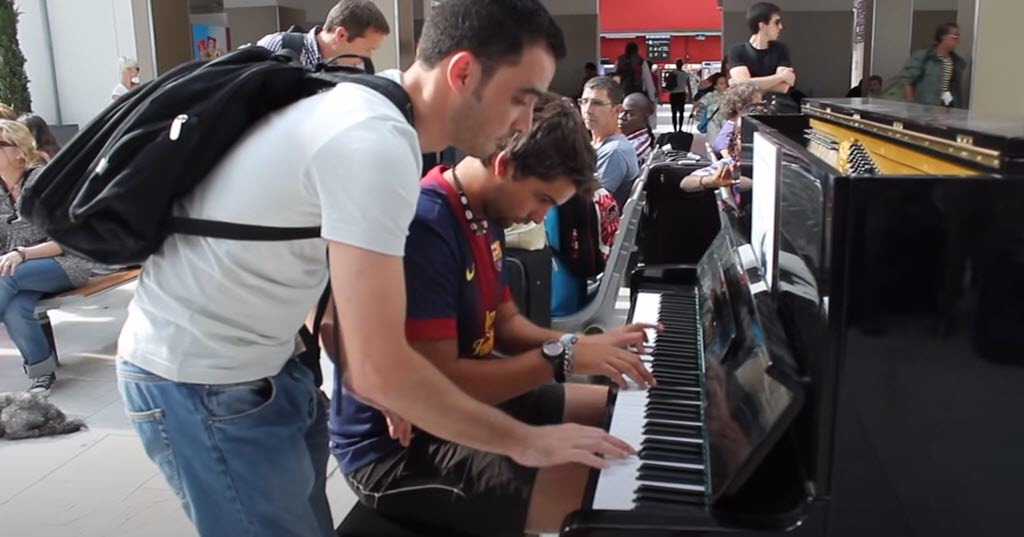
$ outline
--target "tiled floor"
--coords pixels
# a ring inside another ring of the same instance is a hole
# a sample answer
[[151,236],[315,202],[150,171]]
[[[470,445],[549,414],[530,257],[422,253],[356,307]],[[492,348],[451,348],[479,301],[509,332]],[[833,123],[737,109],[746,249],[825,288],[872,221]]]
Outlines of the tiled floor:
[[[126,313],[125,308],[135,289],[132,283],[90,300],[88,305],[51,312],[62,364],[51,400],[70,415],[86,419],[89,430],[66,436],[12,442],[0,440],[0,536],[65,537],[184,537],[195,535],[178,502],[151,461],[146,456],[123,411],[114,377],[114,346]],[[28,383],[22,372],[20,355],[4,332],[0,328],[0,392],[25,390]],[[332,459],[329,469],[328,494],[336,523],[340,521],[356,501],[340,476]],[[666,106],[659,110],[660,131],[671,121]],[[618,304],[619,309],[628,308],[628,295]]]
[[[51,400],[69,415],[85,418],[89,430],[66,436],[11,442],[0,440],[0,536],[65,537],[173,537],[196,535],[178,502],[144,452],[124,414],[114,378],[114,343],[125,316],[125,308],[135,287],[132,283],[90,301],[90,305],[51,313],[62,364]],[[5,333],[0,332],[0,391],[21,391],[28,386],[21,369],[20,356]],[[328,493],[336,520],[340,520],[356,501],[331,462]]]

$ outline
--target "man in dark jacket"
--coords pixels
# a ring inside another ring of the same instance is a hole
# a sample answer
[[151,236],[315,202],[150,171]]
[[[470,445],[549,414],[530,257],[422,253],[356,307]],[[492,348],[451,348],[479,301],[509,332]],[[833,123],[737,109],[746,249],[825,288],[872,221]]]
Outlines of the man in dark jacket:
[[963,85],[966,74],[967,61],[954,52],[960,37],[959,26],[955,23],[944,23],[937,28],[935,34],[935,43],[932,47],[914,52],[907,61],[903,69],[897,77],[902,85],[903,97],[907,100],[924,104],[966,108],[967,104],[964,100]]

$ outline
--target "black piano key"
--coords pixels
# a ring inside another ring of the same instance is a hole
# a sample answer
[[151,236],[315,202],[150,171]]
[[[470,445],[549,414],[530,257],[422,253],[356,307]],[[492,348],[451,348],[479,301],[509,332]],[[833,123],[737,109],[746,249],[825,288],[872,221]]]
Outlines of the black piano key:
[[671,483],[703,486],[705,482],[705,478],[703,469],[695,469],[673,466],[662,464],[645,462],[641,464],[638,473],[639,479],[643,481],[657,481]]
[[686,442],[670,439],[656,438],[646,438],[641,441],[640,449],[654,449],[666,451],[682,455],[691,455],[699,457],[703,460],[704,454],[704,447],[702,443]]
[[683,379],[663,378],[656,375],[655,376],[658,382],[658,386],[664,387],[699,388],[700,386],[700,381],[693,379]]
[[693,369],[678,367],[659,365],[655,364],[651,369],[653,374],[660,379],[683,381],[691,381],[699,383],[701,375]]
[[652,504],[687,505],[704,506],[706,501],[704,493],[693,491],[688,491],[648,484],[642,484],[637,489],[634,496],[634,501],[638,507]]
[[645,409],[651,412],[657,411],[690,416],[699,416],[701,411],[701,406],[694,404],[687,404],[676,401],[648,400]]
[[[698,391],[682,392],[674,392],[662,391],[664,392],[649,393],[649,399],[653,401],[666,401],[701,402],[701,395]],[[648,389],[653,391],[653,387]]]
[[645,418],[649,420],[683,421],[700,421],[699,411],[693,412],[684,412],[667,410],[651,409],[645,411]]
[[646,436],[658,436],[674,438],[702,439],[702,427],[680,423],[654,422],[649,422],[643,426],[643,434]]
[[671,450],[652,448],[642,448],[638,453],[638,458],[643,461],[656,461],[700,465],[704,464],[702,453],[682,453]]

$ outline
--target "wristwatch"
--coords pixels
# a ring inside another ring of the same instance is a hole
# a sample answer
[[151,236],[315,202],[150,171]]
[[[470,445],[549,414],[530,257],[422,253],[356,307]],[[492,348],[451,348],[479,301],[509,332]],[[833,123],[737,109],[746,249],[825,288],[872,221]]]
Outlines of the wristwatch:
[[551,365],[553,369],[553,377],[556,382],[564,383],[566,379],[566,358],[567,354],[566,347],[558,340],[550,340],[543,343],[541,350],[542,355]]

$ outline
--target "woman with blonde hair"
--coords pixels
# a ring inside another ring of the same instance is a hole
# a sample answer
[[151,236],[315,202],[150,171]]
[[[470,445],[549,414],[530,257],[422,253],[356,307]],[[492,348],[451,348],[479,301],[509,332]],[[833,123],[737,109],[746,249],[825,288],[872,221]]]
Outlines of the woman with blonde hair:
[[31,132],[23,125],[15,121],[0,120],[0,185],[3,191],[0,197],[0,261],[0,318],[23,358],[25,372],[32,381],[29,392],[48,396],[56,379],[55,370],[57,365],[48,341],[35,316],[35,308],[42,295],[61,292],[84,284],[90,275],[92,263],[76,256],[64,254],[62,248],[25,220],[19,219],[16,210],[23,186],[30,175],[44,164],[44,159],[37,150]]

